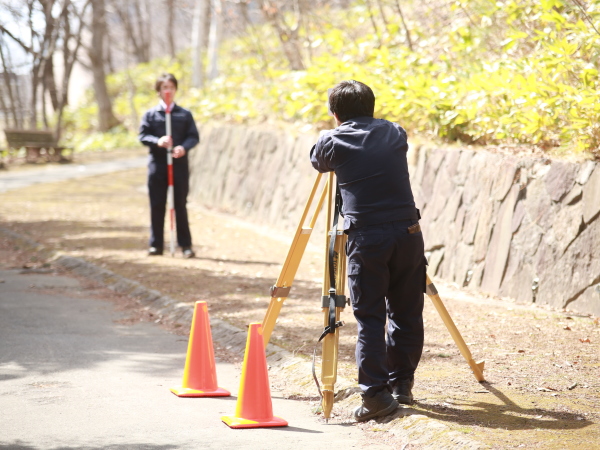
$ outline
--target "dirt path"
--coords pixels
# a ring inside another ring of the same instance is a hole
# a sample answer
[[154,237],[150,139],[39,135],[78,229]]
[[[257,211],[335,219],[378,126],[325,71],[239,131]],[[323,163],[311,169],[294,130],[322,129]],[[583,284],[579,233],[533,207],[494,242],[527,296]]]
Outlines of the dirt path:
[[[426,323],[425,352],[418,370],[414,393],[418,401],[415,410],[494,448],[600,448],[600,327],[597,318],[576,316],[567,312],[522,305],[474,294],[437,281],[436,285],[448,309],[476,359],[486,359],[484,386],[476,382],[431,303],[426,299],[425,317]],[[113,174],[35,186],[0,194],[0,226],[28,236],[52,249],[90,261],[190,305],[197,300],[208,300],[211,314],[241,328],[254,321],[261,321],[269,301],[268,289],[277,278],[292,236],[248,224],[236,218],[190,205],[190,218],[197,258],[189,260],[167,257],[146,257],[148,211],[144,168]],[[322,315],[319,308],[322,250],[312,243],[302,261],[291,296],[286,302],[272,338],[273,342],[301,356],[311,354],[322,327]],[[348,308],[343,317],[347,324],[342,330],[340,342],[340,375],[355,380],[354,351],[356,325]],[[42,265],[35,255],[20,253],[5,242],[0,257],[12,259],[14,265]],[[371,421],[360,426],[378,436],[386,437],[387,427]],[[297,390],[296,396],[314,396],[316,392]]]

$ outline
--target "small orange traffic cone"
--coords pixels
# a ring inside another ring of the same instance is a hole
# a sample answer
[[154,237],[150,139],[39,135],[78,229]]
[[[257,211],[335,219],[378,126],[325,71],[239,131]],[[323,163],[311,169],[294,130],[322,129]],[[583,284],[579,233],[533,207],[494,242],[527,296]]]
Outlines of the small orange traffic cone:
[[249,329],[236,408],[235,416],[221,416],[222,421],[232,428],[253,428],[266,427],[287,426],[288,422],[278,417],[274,417],[272,411],[272,404],[269,384],[265,350],[263,342],[263,332],[261,323],[250,323]]
[[217,386],[216,367],[214,356],[213,344],[208,313],[207,302],[198,300],[195,304],[190,334],[182,384],[181,386],[169,389],[176,395],[180,397],[202,397],[231,396],[230,392]]

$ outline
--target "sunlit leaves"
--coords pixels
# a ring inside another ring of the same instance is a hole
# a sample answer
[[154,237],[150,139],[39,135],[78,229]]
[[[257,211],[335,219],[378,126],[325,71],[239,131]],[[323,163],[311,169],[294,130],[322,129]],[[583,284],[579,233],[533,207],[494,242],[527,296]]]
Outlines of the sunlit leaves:
[[[600,145],[600,115],[598,63],[600,52],[600,0],[586,1],[586,15],[572,2],[564,0],[458,0],[452,3],[452,18],[444,29],[436,16],[428,17],[427,26],[417,26],[419,21],[410,21],[414,52],[409,51],[399,17],[388,16],[387,28],[375,37],[364,2],[357,2],[355,7],[329,14],[327,20],[309,30],[311,39],[305,46],[311,62],[305,71],[289,72],[275,33],[267,26],[255,26],[246,36],[227,41],[222,48],[219,61],[221,75],[203,90],[190,89],[186,83],[190,77],[189,58],[181,57],[181,62],[156,61],[151,65],[141,65],[111,76],[109,84],[116,98],[115,111],[128,127],[135,128],[134,118],[157,100],[151,86],[159,68],[171,70],[182,78],[181,103],[190,108],[200,122],[219,120],[246,123],[280,121],[318,128],[333,126],[326,107],[326,90],[342,79],[358,79],[370,85],[376,93],[376,115],[400,123],[412,134],[419,133],[444,139],[481,144],[534,144],[544,149],[555,148],[596,151]],[[91,120],[93,115],[84,106],[81,117]]]

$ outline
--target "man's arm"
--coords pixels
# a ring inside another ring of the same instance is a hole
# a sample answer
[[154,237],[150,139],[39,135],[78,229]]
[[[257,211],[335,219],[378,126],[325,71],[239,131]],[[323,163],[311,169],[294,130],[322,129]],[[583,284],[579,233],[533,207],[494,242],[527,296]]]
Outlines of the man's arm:
[[408,150],[408,144],[407,133],[404,128],[397,124],[398,123],[393,123],[393,124],[399,132],[401,137],[406,145],[401,146],[403,150],[406,151]]
[[198,130],[192,114],[188,112],[186,119],[188,123],[188,128],[186,136],[182,144],[181,144],[184,148],[187,153],[194,147],[198,144],[200,139]]
[[150,112],[146,112],[143,116],[141,122],[139,130],[138,139],[141,143],[145,145],[150,147],[154,147],[158,146],[158,142],[160,137],[153,134],[152,126],[149,120]]
[[311,163],[316,170],[322,173],[329,172],[335,170],[333,144],[331,137],[327,135],[322,135],[311,149],[310,154]]

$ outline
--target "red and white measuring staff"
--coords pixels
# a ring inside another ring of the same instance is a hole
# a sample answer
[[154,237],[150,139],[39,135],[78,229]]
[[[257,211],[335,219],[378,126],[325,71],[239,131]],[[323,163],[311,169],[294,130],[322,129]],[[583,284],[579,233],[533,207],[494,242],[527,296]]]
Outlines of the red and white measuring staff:
[[[173,173],[173,147],[172,140],[170,145],[167,150],[167,159],[168,179],[167,202],[170,221],[170,250],[171,256],[175,256],[175,221],[174,198],[174,188],[173,184],[174,180]],[[165,92],[166,114],[166,135],[172,138],[171,121],[171,111],[173,106],[172,99],[172,92]]]

